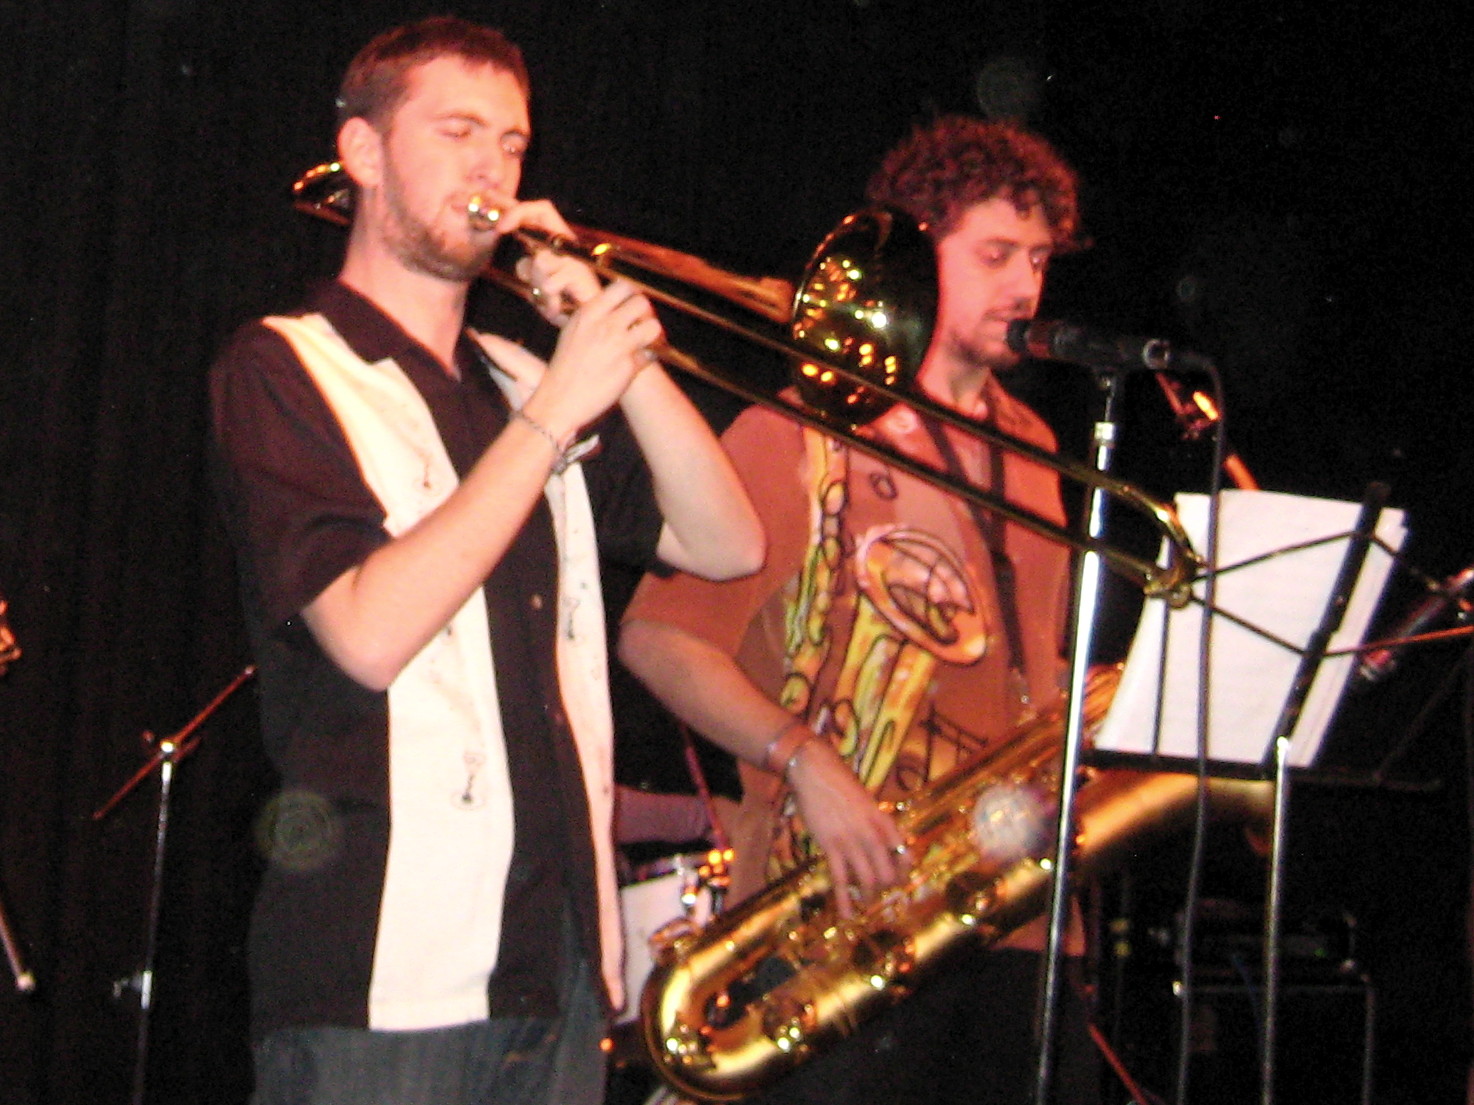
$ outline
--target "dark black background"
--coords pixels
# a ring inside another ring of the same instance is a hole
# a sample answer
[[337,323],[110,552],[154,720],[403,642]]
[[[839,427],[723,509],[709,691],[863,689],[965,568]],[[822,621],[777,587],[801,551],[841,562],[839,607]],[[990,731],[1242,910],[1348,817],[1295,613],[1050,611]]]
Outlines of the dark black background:
[[[1081,169],[1090,249],[1055,265],[1045,311],[1132,333],[1160,334],[1212,356],[1224,373],[1231,436],[1261,484],[1274,490],[1357,499],[1370,480],[1385,480],[1410,522],[1409,561],[1438,578],[1470,560],[1470,239],[1461,154],[1470,144],[1468,39],[1446,5],[1044,2],[590,3],[419,4],[65,0],[0,4],[0,273],[0,583],[25,654],[0,685],[0,895],[40,987],[32,997],[0,992],[0,1100],[25,1105],[128,1101],[138,1023],[136,995],[111,990],[142,962],[158,778],[98,823],[88,816],[144,763],[141,731],[176,732],[245,665],[229,566],[203,479],[204,372],[215,347],[239,321],[293,303],[308,280],[333,271],[342,232],[289,210],[290,181],[331,153],[332,93],[350,54],[383,25],[446,7],[504,27],[524,46],[534,78],[536,143],[523,194],[552,196],[571,219],[672,245],[747,272],[794,276],[823,234],[857,204],[873,163],[912,123],[944,110],[1022,112]],[[1440,681],[1463,653],[1455,645],[1420,652],[1395,680],[1348,703],[1331,750],[1346,763],[1374,764],[1401,743],[1424,703],[1439,704],[1392,774],[1429,787],[1297,788],[1291,836],[1289,914],[1295,926],[1349,913],[1378,998],[1377,1101],[1462,1101],[1467,1039],[1465,748],[1456,692],[1439,699]],[[268,784],[254,741],[251,691],[225,703],[176,774],[154,1012],[149,1101],[239,1102],[247,1092],[240,943],[254,867],[250,820]],[[1149,380],[1128,385],[1118,473],[1160,494],[1205,484],[1202,450],[1183,446]],[[1083,456],[1096,391],[1083,370],[1039,366],[1017,382],[1057,426],[1064,451]],[[1178,867],[1169,849],[1127,874],[1144,932],[1172,900]],[[1215,890],[1251,899],[1263,889],[1256,861],[1229,839],[1214,850]],[[1311,1072],[1355,1057],[1312,1054],[1287,1030],[1284,1066]],[[1130,596],[1111,601],[1107,642],[1130,636]]]

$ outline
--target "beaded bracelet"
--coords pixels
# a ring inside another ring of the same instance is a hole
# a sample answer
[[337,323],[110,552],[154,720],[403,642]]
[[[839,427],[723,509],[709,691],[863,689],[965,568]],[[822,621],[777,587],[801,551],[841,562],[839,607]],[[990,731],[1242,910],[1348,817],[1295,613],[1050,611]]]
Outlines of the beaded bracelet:
[[768,770],[785,778],[792,766],[798,754],[807,743],[814,738],[814,734],[801,719],[794,718],[784,724],[766,746],[763,756],[763,766]]

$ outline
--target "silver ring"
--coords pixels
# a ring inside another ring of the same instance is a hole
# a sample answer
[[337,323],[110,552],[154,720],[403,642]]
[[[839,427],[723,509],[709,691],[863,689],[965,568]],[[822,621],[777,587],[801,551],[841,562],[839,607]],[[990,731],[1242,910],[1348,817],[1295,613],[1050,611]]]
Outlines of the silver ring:
[[543,290],[535,285],[531,287],[530,294],[534,301],[540,302],[543,297]]

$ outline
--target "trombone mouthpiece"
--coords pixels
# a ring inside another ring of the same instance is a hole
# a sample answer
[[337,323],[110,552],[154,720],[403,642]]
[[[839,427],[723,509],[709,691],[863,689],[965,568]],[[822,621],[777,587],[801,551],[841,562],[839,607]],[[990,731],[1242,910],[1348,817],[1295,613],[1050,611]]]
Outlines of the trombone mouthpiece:
[[494,204],[486,197],[477,194],[470,197],[466,206],[467,217],[473,229],[487,231],[496,230],[503,213],[502,209]]

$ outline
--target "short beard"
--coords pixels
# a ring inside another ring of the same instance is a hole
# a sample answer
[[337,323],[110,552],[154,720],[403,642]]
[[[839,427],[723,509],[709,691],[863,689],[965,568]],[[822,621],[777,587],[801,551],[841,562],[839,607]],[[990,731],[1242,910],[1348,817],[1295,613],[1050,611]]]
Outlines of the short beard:
[[495,238],[489,236],[483,246],[468,245],[460,248],[437,234],[431,225],[417,219],[408,211],[402,200],[403,191],[391,167],[386,171],[385,192],[390,218],[387,239],[397,258],[410,270],[451,282],[470,283],[484,272],[495,245]]
[[484,272],[491,253],[490,248],[458,252],[436,235],[430,227],[418,223],[401,221],[391,239],[391,245],[401,262],[410,270],[451,282],[468,283],[476,279]]

